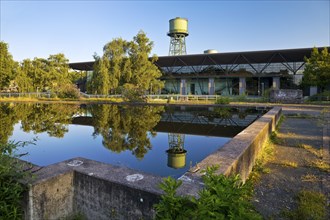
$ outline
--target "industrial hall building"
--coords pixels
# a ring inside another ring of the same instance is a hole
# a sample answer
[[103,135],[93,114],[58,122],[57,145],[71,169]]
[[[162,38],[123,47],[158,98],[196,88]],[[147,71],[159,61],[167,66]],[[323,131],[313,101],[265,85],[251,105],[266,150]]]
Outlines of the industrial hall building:
[[[305,64],[305,58],[310,57],[313,48],[302,48],[300,49],[289,49],[260,51],[219,53],[213,50],[207,50],[202,54],[180,55],[160,56],[154,65],[158,66],[162,73],[161,80],[165,81],[165,86],[160,93],[165,94],[198,95],[245,95],[260,96],[270,89],[280,89],[295,88],[300,82],[302,78]],[[94,61],[90,62],[69,63],[70,67],[75,70],[88,71],[88,75],[92,74]],[[88,83],[88,77],[80,86],[82,92]],[[318,50],[323,50],[323,47]]]

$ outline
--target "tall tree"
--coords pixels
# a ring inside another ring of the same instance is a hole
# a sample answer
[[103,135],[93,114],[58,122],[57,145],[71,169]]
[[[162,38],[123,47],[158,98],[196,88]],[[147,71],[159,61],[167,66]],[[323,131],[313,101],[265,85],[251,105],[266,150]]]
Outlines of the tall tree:
[[164,83],[159,80],[161,73],[157,66],[154,63],[157,59],[156,55],[149,59],[150,54],[153,46],[153,42],[149,40],[144,32],[140,31],[130,42],[126,41],[121,38],[117,38],[106,44],[103,49],[103,56],[101,57],[95,56],[94,72],[89,87],[89,92],[101,94],[108,94],[109,92],[113,92],[121,88],[124,94],[129,94],[129,99],[141,96],[145,91],[150,90],[156,92],[164,86]]
[[158,79],[161,77],[161,73],[157,66],[154,64],[158,59],[155,55],[149,60],[149,56],[153,47],[153,42],[149,40],[149,39],[143,31],[140,31],[133,39],[130,50],[129,55],[132,65],[132,77],[129,83],[135,85],[139,91],[143,91],[151,89],[155,91],[163,87],[164,84]]
[[325,47],[320,53],[317,48],[313,48],[310,58],[305,58],[306,63],[304,72],[303,83],[304,85],[319,86],[322,92],[328,86],[330,86],[330,55],[327,48]]
[[108,60],[109,62],[109,69],[108,69],[110,84],[111,90],[116,90],[122,81],[123,77],[126,73],[123,69],[123,64],[129,48],[129,42],[126,41],[121,38],[116,38],[110,42],[105,45],[103,49],[103,60]]
[[56,88],[60,86],[61,84],[65,84],[70,83],[69,66],[69,61],[65,56],[64,54],[60,53],[59,54],[51,55],[47,58],[48,64],[49,79],[52,83],[51,88]]
[[19,92],[29,92],[33,91],[33,85],[32,78],[28,77],[31,75],[34,70],[34,68],[31,60],[29,59],[25,59],[21,64],[18,69],[17,76],[16,74],[15,82],[17,83]]
[[94,69],[90,84],[89,84],[87,89],[89,93],[98,94],[105,94],[105,95],[109,94],[110,87],[109,72],[108,74],[109,64],[109,60],[103,59],[100,57],[96,55],[94,55],[95,62],[94,65]]
[[9,53],[8,48],[8,44],[2,41],[0,41],[0,90],[4,88],[4,87],[8,87],[10,85],[10,81],[14,79],[15,75],[15,69],[17,66],[17,64],[13,59],[12,55]]

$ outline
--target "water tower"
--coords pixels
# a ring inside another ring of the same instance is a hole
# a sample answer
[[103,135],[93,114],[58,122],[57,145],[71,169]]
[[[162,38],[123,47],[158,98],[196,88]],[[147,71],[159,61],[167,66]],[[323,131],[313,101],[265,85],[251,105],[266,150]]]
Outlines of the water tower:
[[188,32],[188,20],[185,18],[176,17],[176,18],[169,20],[169,31],[167,35],[172,39],[170,39],[169,56],[180,55],[184,55],[186,54],[186,50],[185,37],[189,35]]

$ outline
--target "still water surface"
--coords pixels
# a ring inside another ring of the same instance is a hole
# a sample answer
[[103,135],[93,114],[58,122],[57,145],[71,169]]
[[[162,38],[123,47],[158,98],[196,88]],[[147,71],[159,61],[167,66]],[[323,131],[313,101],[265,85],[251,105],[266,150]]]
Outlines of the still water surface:
[[44,166],[77,157],[82,157],[119,166],[123,166],[158,175],[178,177],[185,173],[191,167],[221,147],[233,137],[265,112],[256,109],[185,107],[144,106],[106,105],[79,105],[57,104],[35,104],[27,103],[23,104],[1,103],[0,108],[1,123],[0,138],[1,143],[9,141],[30,141],[35,139],[34,144],[30,144],[21,149],[18,153],[28,153],[23,159],[40,166]]

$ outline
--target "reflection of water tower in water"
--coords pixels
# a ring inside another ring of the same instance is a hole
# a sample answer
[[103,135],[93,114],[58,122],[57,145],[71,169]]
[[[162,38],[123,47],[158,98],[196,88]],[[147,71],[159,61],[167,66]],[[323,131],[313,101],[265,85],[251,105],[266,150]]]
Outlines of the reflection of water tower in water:
[[[188,19],[178,17],[173,19],[169,20],[169,31],[167,35],[171,38],[170,41],[169,54],[170,56],[177,55],[186,55],[186,48],[185,37],[189,35],[188,32]],[[186,158],[186,152],[187,152],[184,148],[184,143],[185,135],[176,133],[169,133],[168,136],[169,145],[169,149],[166,151],[168,155],[168,166],[176,169],[181,168],[185,166]]]
[[166,151],[168,155],[168,166],[176,169],[181,168],[185,166],[186,158],[186,152],[187,152],[184,148],[184,143],[185,135],[183,134],[173,133],[169,133],[168,136],[169,145],[169,149]]
[[173,19],[169,20],[169,31],[167,35],[171,38],[170,41],[169,54],[170,56],[179,55],[185,55],[186,53],[186,48],[185,37],[189,35],[188,32],[188,19],[178,17]]

